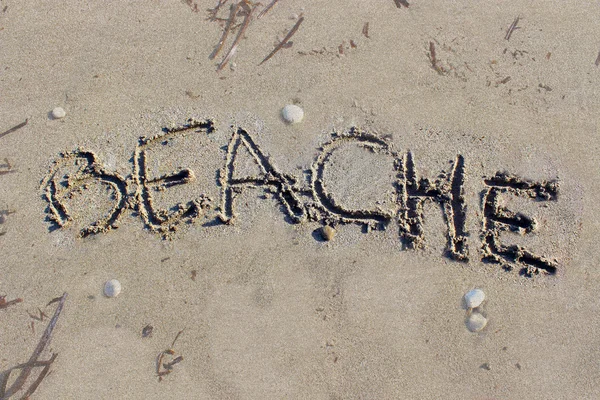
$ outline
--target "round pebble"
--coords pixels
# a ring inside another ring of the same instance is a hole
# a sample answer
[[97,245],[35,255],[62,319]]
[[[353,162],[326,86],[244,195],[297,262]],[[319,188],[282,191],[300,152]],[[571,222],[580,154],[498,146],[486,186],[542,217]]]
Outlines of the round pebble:
[[107,281],[104,286],[104,292],[105,296],[110,297],[117,297],[120,293],[122,288],[120,283],[117,279],[113,279],[108,281]]
[[282,117],[287,124],[293,124],[301,122],[304,116],[303,109],[298,106],[294,105],[286,105],[282,110]]
[[66,113],[64,109],[60,107],[57,107],[53,109],[51,113],[54,120],[55,119],[61,119],[65,117],[66,115]]
[[335,229],[330,226],[326,225],[321,228],[321,234],[323,238],[327,241],[331,241],[335,237],[336,231]]
[[473,289],[466,293],[464,296],[465,303],[466,307],[470,309],[475,308],[480,306],[485,299],[485,293],[480,289]]
[[481,314],[477,312],[473,312],[468,318],[466,323],[467,327],[468,330],[472,332],[477,332],[481,331],[485,327],[487,323],[487,319]]

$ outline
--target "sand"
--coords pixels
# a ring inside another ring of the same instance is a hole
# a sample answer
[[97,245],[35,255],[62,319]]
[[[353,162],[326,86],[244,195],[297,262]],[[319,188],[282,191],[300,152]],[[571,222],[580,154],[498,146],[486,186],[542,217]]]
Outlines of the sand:
[[[393,1],[280,1],[258,19],[264,5],[254,8],[232,58],[222,63],[245,20],[243,5],[219,55],[210,60],[226,23],[206,19],[217,1],[46,2],[0,1],[2,133],[27,120],[27,124],[0,136],[0,295],[23,300],[0,310],[0,372],[4,375],[30,358],[58,304],[46,304],[66,292],[68,296],[40,361],[59,355],[31,398],[60,399],[398,399],[594,399],[600,397],[599,275],[598,266],[600,143],[597,133],[600,84],[596,8],[592,3],[532,1],[526,5],[490,2],[416,0],[399,9]],[[474,288],[484,289],[487,298],[478,311],[488,320],[483,331],[469,332],[463,294]],[[305,110],[302,123],[290,125],[281,120],[281,108],[293,103]],[[117,278],[123,289],[116,299],[103,296],[103,284]],[[302,16],[303,20],[287,44],[259,66]],[[337,232],[332,241],[322,240],[321,227],[328,224]],[[51,110],[63,107],[66,117],[53,120]],[[229,1],[215,16],[229,18]],[[507,30],[518,16],[518,26],[507,41]],[[35,366],[27,385],[42,371]],[[10,372],[9,387],[21,370]]]

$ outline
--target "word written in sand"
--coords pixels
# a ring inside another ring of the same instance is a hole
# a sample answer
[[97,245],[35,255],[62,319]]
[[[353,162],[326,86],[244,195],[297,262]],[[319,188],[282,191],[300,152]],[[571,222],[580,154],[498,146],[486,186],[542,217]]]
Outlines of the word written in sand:
[[[249,133],[242,128],[235,128],[228,144],[224,161],[216,176],[221,198],[217,201],[202,193],[185,203],[179,203],[167,209],[155,205],[155,196],[175,186],[188,184],[196,179],[193,170],[185,168],[170,174],[151,176],[149,165],[154,161],[150,149],[165,145],[175,138],[191,135],[209,135],[215,131],[212,120],[190,120],[175,128],[165,129],[157,136],[140,138],[134,152],[132,175],[124,177],[101,166],[94,152],[80,149],[60,155],[42,181],[43,195],[48,203],[48,216],[58,229],[66,226],[75,219],[67,205],[71,199],[98,186],[104,187],[110,196],[109,213],[79,230],[82,237],[117,228],[120,217],[128,209],[136,212],[150,231],[169,237],[184,224],[190,225],[202,217],[204,228],[220,224],[233,224],[238,216],[236,212],[236,198],[249,189],[261,189],[276,198],[287,220],[293,223],[315,221],[328,226],[353,223],[363,225],[367,232],[373,229],[384,229],[392,223],[397,224],[403,249],[425,248],[424,209],[427,204],[438,204],[444,218],[447,240],[445,254],[454,260],[468,262],[470,254],[467,239],[466,217],[467,209],[464,196],[465,160],[460,154],[450,164],[450,168],[433,179],[418,176],[412,153],[399,154],[382,138],[356,128],[343,133],[334,133],[330,141],[320,148],[304,183],[294,176],[280,171]],[[541,202],[557,201],[558,181],[532,182],[504,172],[483,180],[481,249],[480,256],[482,261],[499,264],[506,271],[515,271],[524,276],[555,275],[559,267],[558,262],[537,254],[519,245],[505,245],[501,239],[502,232],[530,233],[536,229],[536,219],[504,207],[504,200],[509,196]],[[350,208],[331,189],[330,174],[325,173],[332,165],[336,151],[351,145],[392,160],[395,178],[392,208]],[[249,154],[257,173],[244,173],[240,159]]]

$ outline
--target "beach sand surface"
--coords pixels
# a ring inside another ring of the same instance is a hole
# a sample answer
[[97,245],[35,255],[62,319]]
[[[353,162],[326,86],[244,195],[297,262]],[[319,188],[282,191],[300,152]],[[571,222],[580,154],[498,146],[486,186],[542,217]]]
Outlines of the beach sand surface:
[[[394,1],[280,1],[258,19],[266,5],[241,4],[219,55],[211,59],[231,15],[230,0],[209,19],[215,0],[108,2],[0,0],[0,133],[27,120],[27,124],[0,137],[0,295],[23,301],[0,309],[0,372],[11,385],[35,349],[58,304],[49,301],[69,293],[40,361],[59,354],[31,399],[600,399],[600,253],[597,243],[600,227],[599,65],[598,6],[592,2],[532,2],[411,1],[409,7],[397,7]],[[489,321],[480,333],[467,330],[463,294],[474,288],[482,288],[487,298],[479,310]],[[491,263],[488,235],[497,216],[494,243],[527,251]],[[293,103],[305,110],[302,123],[289,125],[281,119],[281,108]],[[105,281],[118,278],[123,290],[115,299],[102,295]],[[260,63],[298,22],[290,44]],[[325,224],[336,228],[334,240],[324,241],[319,229]],[[231,60],[216,70],[245,26]],[[462,253],[451,253],[452,237],[464,238]],[[494,176],[515,178],[510,184],[494,186]],[[50,115],[55,107],[63,107],[67,116],[56,120]],[[20,394],[44,368],[36,366]],[[516,27],[507,41],[507,31],[518,16]]]

